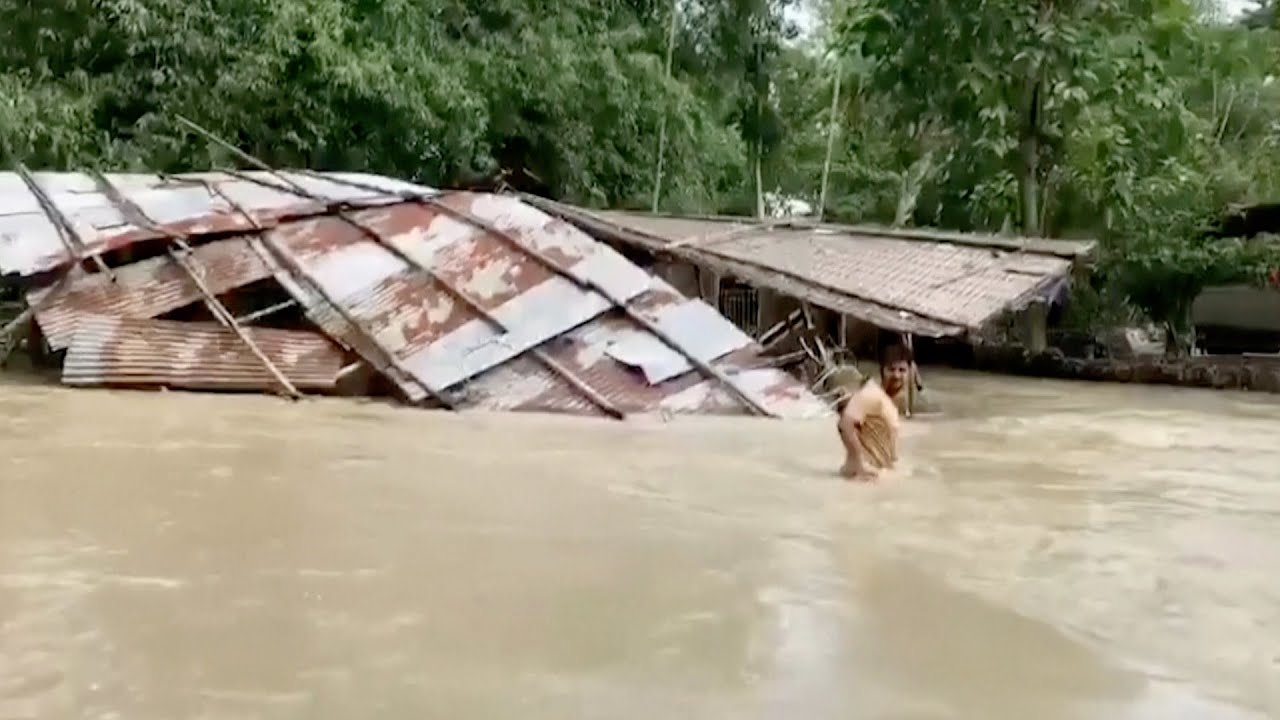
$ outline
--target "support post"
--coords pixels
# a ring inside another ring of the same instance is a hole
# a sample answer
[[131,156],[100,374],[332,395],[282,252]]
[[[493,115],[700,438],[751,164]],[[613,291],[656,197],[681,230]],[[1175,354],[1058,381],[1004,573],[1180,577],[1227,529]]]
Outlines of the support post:
[[718,312],[722,311],[720,300],[721,296],[722,276],[714,271],[699,266],[698,270],[699,292],[703,300],[715,308]]
[[1034,301],[1024,309],[1021,319],[1022,331],[1022,341],[1027,350],[1033,354],[1039,354],[1044,352],[1048,349],[1047,328],[1047,304],[1042,301]]
[[916,396],[919,389],[920,380],[915,355],[913,337],[913,333],[905,333],[903,337],[909,360],[909,376],[907,382],[907,418],[913,414],[916,403]]

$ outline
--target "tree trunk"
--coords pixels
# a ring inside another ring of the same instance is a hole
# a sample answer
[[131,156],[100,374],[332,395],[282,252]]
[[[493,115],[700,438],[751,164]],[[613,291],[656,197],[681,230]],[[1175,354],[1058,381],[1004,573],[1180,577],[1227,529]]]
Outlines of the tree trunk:
[[762,177],[762,149],[759,143],[757,143],[754,161],[754,172],[756,195],[756,210],[757,218],[762,220],[766,217]]
[[1019,150],[1019,169],[1018,176],[1020,200],[1020,214],[1022,221],[1022,231],[1025,236],[1036,237],[1041,235],[1039,204],[1040,195],[1039,168],[1040,145],[1039,138],[1039,83],[1034,76],[1029,78],[1024,96],[1022,141]]
[[841,64],[837,62],[834,79],[831,105],[828,123],[827,145],[822,172],[817,217],[819,223],[824,219],[827,202],[828,185],[832,161],[835,139],[838,126],[837,115],[843,68]]
[[[1022,123],[1018,165],[1019,201],[1023,235],[1030,237],[1037,237],[1043,234],[1042,220],[1040,211],[1041,181],[1041,170],[1039,163],[1041,147],[1044,74],[1044,68],[1037,63],[1027,69],[1021,101]],[[1039,11],[1039,24],[1043,26],[1053,22],[1053,0],[1041,0]]]
[[1170,319],[1165,322],[1166,345],[1165,352],[1166,356],[1172,359],[1180,359],[1192,355],[1195,344],[1195,330],[1191,312],[1192,306],[1192,300],[1177,303]]
[[[764,71],[763,38],[758,35],[754,38],[756,65],[754,71],[755,104],[756,118],[754,172],[756,191],[756,210],[757,218],[763,220],[765,216],[765,207],[762,174],[762,158],[764,151],[763,129],[764,109],[765,98],[769,88],[769,84]],[[766,12],[765,8],[757,8],[756,13]]]
[[921,157],[914,161],[903,174],[900,184],[898,202],[893,223],[894,227],[901,227],[907,225],[915,213],[919,196],[925,184],[933,169],[933,150],[926,150]]

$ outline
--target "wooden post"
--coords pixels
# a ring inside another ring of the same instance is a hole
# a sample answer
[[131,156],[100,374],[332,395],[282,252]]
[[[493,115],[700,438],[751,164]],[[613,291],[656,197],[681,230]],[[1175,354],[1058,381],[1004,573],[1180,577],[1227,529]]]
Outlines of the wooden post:
[[719,273],[700,267],[698,268],[699,288],[703,300],[712,306],[718,311],[722,311],[721,304],[721,293],[722,277]]
[[907,382],[907,418],[913,414],[916,403],[916,398],[921,382],[918,368],[915,357],[913,338],[913,333],[905,333],[903,337],[909,358],[909,376]]
[[1044,353],[1048,346],[1047,337],[1047,303],[1038,300],[1033,302],[1024,309],[1022,316],[1022,339],[1027,350],[1033,354]]
[[29,307],[7,324],[0,332],[0,367],[4,366],[12,353],[20,343],[23,336],[34,316],[34,309]]
[[787,315],[783,296],[775,291],[765,288],[757,288],[757,322],[758,336],[762,337],[769,330],[775,327],[781,322],[785,322]]

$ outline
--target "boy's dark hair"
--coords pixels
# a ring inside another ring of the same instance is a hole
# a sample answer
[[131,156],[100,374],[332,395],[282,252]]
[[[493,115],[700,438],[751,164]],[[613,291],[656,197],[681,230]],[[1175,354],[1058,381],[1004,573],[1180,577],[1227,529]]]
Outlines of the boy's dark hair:
[[881,366],[886,367],[901,362],[912,363],[912,353],[903,343],[894,343],[885,347],[881,355]]

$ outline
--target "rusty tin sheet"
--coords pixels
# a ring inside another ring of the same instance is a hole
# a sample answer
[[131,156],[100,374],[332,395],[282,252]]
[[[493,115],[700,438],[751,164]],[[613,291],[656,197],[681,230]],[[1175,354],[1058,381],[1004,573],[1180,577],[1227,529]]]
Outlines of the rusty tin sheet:
[[[268,242],[296,262],[308,279],[343,306],[343,314],[308,293],[299,298],[315,322],[353,347],[357,347],[344,314],[358,319],[361,330],[397,359],[422,386],[443,392],[603,313],[612,305],[598,294],[585,290],[495,234],[424,204],[408,202],[350,213],[347,219],[332,217],[315,218],[279,226],[269,233]],[[510,197],[457,192],[444,201],[510,233],[520,245],[535,248],[585,281],[599,285],[625,301],[648,289],[651,277],[613,250],[562,221],[554,219]],[[497,327],[475,310],[476,306],[498,321]]]
[[[654,349],[679,358],[684,365],[660,364],[659,382],[650,382],[650,368],[616,360],[617,350],[643,337],[646,345],[660,342],[620,311],[613,311],[544,344],[541,349],[564,369],[627,414],[666,412],[677,414],[746,414],[750,410],[717,380],[704,376],[670,348]],[[718,329],[699,313],[671,313],[672,309],[687,307],[689,302],[668,284],[655,278],[652,289],[631,303],[633,309],[652,320],[667,319],[665,329],[678,341],[687,341],[692,334],[703,333],[704,341],[686,346],[729,377],[778,416],[788,418],[821,416],[829,411],[805,386],[781,370],[752,367],[760,353],[754,342],[738,340],[728,319],[718,318],[729,330]],[[465,383],[466,402],[485,409],[600,414],[602,410],[584,394],[527,354]]]
[[[669,413],[674,414],[749,414],[750,410],[720,383],[693,370],[651,386],[641,371],[621,364],[604,353],[612,337],[625,337],[633,324],[622,315],[608,315],[544,345],[543,350],[578,379],[627,414]],[[466,404],[483,409],[604,415],[600,408],[582,393],[527,354],[464,384]],[[779,369],[750,367],[757,357],[757,350],[746,347],[712,363],[781,418],[820,417],[830,411],[798,381]]]
[[[87,313],[128,318],[151,318],[201,300],[203,296],[194,281],[166,254],[115,269],[113,278],[100,272],[69,278],[61,290],[51,285],[28,292],[28,304],[37,308],[35,317],[52,349],[59,350],[67,347],[77,319]],[[194,248],[190,260],[203,274],[203,281],[213,293],[219,294],[271,276],[271,270],[252,249],[244,237],[211,242]],[[46,303],[41,303],[52,292]]]
[[[435,190],[397,180],[354,173],[323,174],[246,172],[234,174],[211,172],[166,177],[150,174],[106,174],[107,181],[162,230],[132,224],[128,214],[103,193],[92,176],[82,173],[34,173],[33,178],[73,230],[83,248],[77,252],[84,257],[126,247],[137,242],[171,236],[193,236],[245,232],[273,225],[287,218],[328,213],[331,205],[375,206],[400,201],[399,193],[431,194]],[[73,259],[54,221],[16,173],[0,173],[0,275],[32,276],[70,265]],[[357,187],[341,181],[355,182],[381,191]],[[300,187],[301,191],[289,187],[290,182]]]
[[[166,387],[190,389],[257,391],[271,390],[277,383],[272,375],[234,332],[215,323],[183,322],[89,315],[78,317],[63,368],[62,383],[74,386]],[[299,390],[318,392],[333,391],[344,358],[341,350],[320,334],[308,331],[244,328],[249,337]]]

